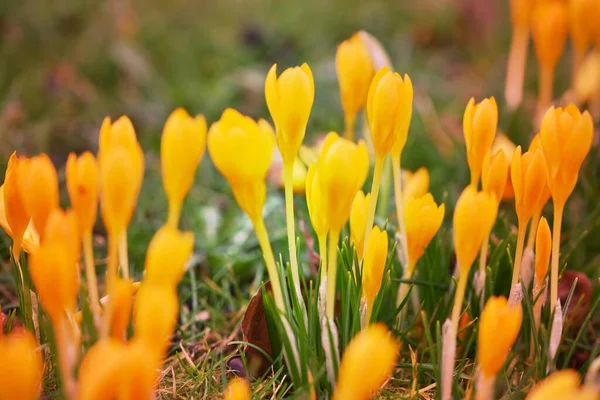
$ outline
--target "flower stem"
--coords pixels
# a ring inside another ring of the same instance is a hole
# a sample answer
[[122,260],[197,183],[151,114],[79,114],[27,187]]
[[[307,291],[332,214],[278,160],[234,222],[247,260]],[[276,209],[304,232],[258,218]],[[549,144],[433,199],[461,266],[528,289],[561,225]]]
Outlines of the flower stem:
[[318,237],[318,241],[320,260],[320,277],[322,281],[324,279],[327,269],[327,235],[321,235]]
[[[484,277],[486,273],[487,257],[489,246],[489,233],[483,240],[480,252],[479,263],[479,272],[480,280],[482,276]],[[485,298],[485,280],[484,278],[482,286],[477,288],[481,291],[479,293],[481,301],[482,309],[484,304]]]
[[392,168],[392,163],[390,158],[386,158],[383,167],[381,178],[380,192],[380,196],[378,196],[378,202],[376,210],[376,215],[387,219],[389,206],[389,201],[391,197],[391,192],[393,183]]
[[400,234],[400,245],[402,249],[402,252],[407,261],[407,268],[412,263],[407,252],[407,240],[404,219],[404,211],[402,187],[401,166],[401,157],[396,157],[392,159],[392,163],[394,187],[394,194],[396,213],[397,213],[398,227]]
[[377,201],[381,179],[382,171],[385,157],[376,156],[375,163],[373,179],[371,189],[371,195],[369,212],[367,218],[365,230],[363,250],[364,248],[365,250],[367,245],[369,236],[371,232],[373,226]]
[[527,28],[515,27],[512,32],[512,38],[510,51],[507,66],[507,70],[505,92],[505,96],[507,104],[510,109],[514,109],[520,105],[522,101],[524,79],[526,67],[528,42],[529,38],[529,33]]
[[553,94],[554,66],[549,66],[540,64],[539,71],[539,81],[537,115],[537,120],[540,121],[545,112],[550,106],[552,102]]
[[181,209],[182,207],[181,203],[176,202],[178,203],[169,203],[167,224],[171,226],[176,229],[177,229],[178,226],[181,213]]
[[367,306],[366,310],[365,327],[370,325],[371,321],[372,314],[373,308],[373,304],[374,298],[373,301],[371,301],[369,299],[365,299],[366,301]]
[[511,285],[511,289],[519,281],[520,271],[522,259],[524,243],[526,230],[528,221],[519,221],[518,227],[517,242],[515,256],[514,260],[513,273]]
[[476,386],[476,400],[492,400],[493,396],[495,380],[494,376],[490,377],[486,377],[480,370],[478,376]]
[[586,51],[582,51],[575,46],[574,45],[572,55],[573,53],[572,66],[572,87],[575,87],[575,84],[580,67],[585,57]]
[[276,305],[280,312],[285,313],[285,305],[281,283],[272,248],[268,236],[267,231],[262,218],[259,218],[254,224],[255,231],[264,257]]
[[456,291],[455,294],[451,320],[453,329],[454,332],[458,332],[458,329],[462,306],[468,278],[468,269],[464,269],[466,270],[461,270]]
[[288,243],[290,261],[292,273],[292,278],[295,291],[299,302],[303,310],[305,317],[306,315],[306,309],[300,288],[299,267],[297,257],[296,243],[295,226],[293,202],[293,161],[284,163],[284,177],[285,197],[286,219]]
[[356,115],[354,114],[345,114],[344,118],[345,122],[345,138],[349,140],[354,141],[355,135],[355,129]]
[[337,261],[337,247],[340,234],[339,232],[331,231],[329,239],[329,251],[328,260],[327,283],[326,314],[331,321],[334,320],[336,285]]
[[108,261],[106,273],[107,274],[106,281],[106,287],[105,294],[110,295],[114,283],[117,277],[118,258],[118,246],[117,237],[121,236],[109,233],[108,238]]
[[75,390],[75,382],[72,373],[73,369],[72,350],[76,343],[72,343],[73,336],[66,316],[62,316],[57,322],[53,322],[57,348],[60,375],[63,393],[67,399],[74,398]]
[[124,229],[119,238],[118,251],[120,269],[121,269],[124,279],[129,279],[129,272],[128,253],[127,230],[128,229]]
[[558,282],[559,262],[560,240],[562,221],[564,205],[558,205],[554,204],[554,216],[552,238],[551,272],[551,294],[550,301],[551,305],[550,314],[554,313],[558,297]]
[[535,212],[532,218],[528,237],[526,248],[531,249],[533,250],[534,248],[539,221],[541,217],[541,213],[539,212]]
[[91,310],[95,321],[98,322],[100,317],[100,307],[98,289],[95,267],[94,260],[92,237],[91,232],[86,232],[83,236],[83,247],[85,266],[86,279],[88,288],[88,294]]

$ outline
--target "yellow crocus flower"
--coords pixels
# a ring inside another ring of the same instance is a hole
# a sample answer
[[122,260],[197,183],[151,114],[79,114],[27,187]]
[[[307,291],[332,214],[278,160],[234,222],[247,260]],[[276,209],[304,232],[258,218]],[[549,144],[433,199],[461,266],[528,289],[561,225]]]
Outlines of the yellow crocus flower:
[[574,369],[565,369],[554,373],[545,379],[537,383],[525,399],[528,400],[543,400],[550,399],[573,400],[594,400],[598,399],[598,391],[590,387],[580,387],[580,376]]
[[42,386],[43,368],[43,363],[42,356],[35,339],[31,333],[25,331],[4,336],[0,335],[0,358],[2,361],[0,364],[0,399],[36,400],[40,398],[40,394]]
[[357,192],[352,204],[349,223],[350,229],[351,241],[355,247],[357,254],[359,260],[363,258],[363,252],[365,228],[367,220],[367,216],[370,205],[370,200],[371,196],[370,193],[365,194],[362,190]]
[[169,115],[164,127],[161,139],[161,162],[163,186],[169,203],[169,215],[168,220],[170,225],[177,227],[183,202],[193,183],[196,169],[202,158],[206,147],[207,124],[203,114],[192,117],[182,108],[178,108]]
[[404,170],[402,175],[403,179],[403,191],[402,189],[403,200],[406,201],[411,197],[416,198],[421,197],[429,192],[430,178],[429,172],[426,167],[421,167],[413,173],[408,171]]
[[239,377],[236,377],[229,382],[225,391],[223,400],[251,400],[251,390],[247,380]]
[[545,277],[547,273],[550,259],[552,242],[550,229],[546,218],[542,217],[539,222],[537,230],[535,250],[535,283],[541,288]]
[[366,322],[369,323],[371,316],[375,299],[380,289],[382,281],[388,253],[388,236],[385,230],[381,231],[378,226],[374,226],[366,246],[364,253],[364,257],[362,271],[362,286],[363,296],[366,301],[367,305]]
[[112,338],[108,338],[99,340],[87,350],[79,368],[78,379],[78,398],[81,400],[87,400],[112,399],[116,398],[119,388],[119,380],[122,375],[121,366],[122,357],[126,347],[123,343],[123,341]]
[[338,400],[352,399],[357,400],[366,400],[372,398],[382,385],[393,373],[399,349],[399,343],[391,335],[386,326],[380,323],[376,323],[369,326],[360,332],[350,341],[343,354],[338,374],[337,384],[333,399]]
[[508,160],[503,150],[500,149],[492,155],[489,152],[484,159],[482,169],[482,187],[484,191],[493,195],[498,203],[502,200],[504,193],[508,176],[509,167]]
[[30,221],[31,217],[26,208],[25,201],[19,188],[19,168],[21,161],[14,151],[10,157],[8,163],[3,184],[2,199],[4,206],[6,221],[9,228],[9,234],[13,241],[13,247],[12,249],[15,260],[19,260],[19,256],[21,251],[24,236]]
[[465,110],[463,118],[463,131],[466,147],[467,155],[467,159],[471,175],[471,184],[477,189],[481,172],[483,161],[486,155],[490,150],[495,138],[498,121],[498,108],[494,97],[489,97],[476,104],[474,98],[470,99]]
[[192,232],[180,232],[171,225],[165,225],[157,231],[149,245],[146,253],[145,272],[145,277],[144,282],[159,285],[165,285],[175,290],[184,273],[186,265],[192,254],[194,245],[194,236]]
[[598,2],[595,0],[571,0],[567,1],[568,9],[569,32],[573,47],[573,58],[572,71],[573,79],[575,79],[579,69],[587,51],[594,40],[596,34],[597,26]]
[[86,151],[79,157],[74,153],[70,153],[67,160],[66,169],[66,183],[68,192],[72,207],[76,214],[79,222],[80,233],[82,236],[91,232],[94,226],[96,220],[99,196],[99,173],[97,161],[92,153]]

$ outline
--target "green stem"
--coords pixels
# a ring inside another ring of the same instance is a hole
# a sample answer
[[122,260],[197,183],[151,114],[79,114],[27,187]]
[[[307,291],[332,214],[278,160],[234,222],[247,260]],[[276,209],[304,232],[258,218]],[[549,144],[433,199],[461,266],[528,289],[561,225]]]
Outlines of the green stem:
[[397,215],[398,225],[400,236],[400,245],[408,267],[412,264],[412,268],[414,268],[414,264],[413,260],[409,260],[409,257],[407,247],[407,240],[404,219],[404,209],[402,188],[401,181],[401,157],[392,158],[393,173],[395,206]]
[[267,231],[262,218],[259,218],[254,224],[255,231],[264,257],[271,286],[277,308],[283,313],[285,313],[285,305],[281,283],[276,264],[272,248],[269,240]]
[[320,274],[321,282],[324,278],[327,270],[327,235],[321,235],[318,237],[318,241],[320,260]]
[[380,157],[376,156],[373,179],[372,183],[371,192],[371,196],[369,212],[367,218],[365,229],[363,252],[366,248],[368,241],[369,236],[371,232],[373,226],[377,201],[381,179],[382,171],[385,158]]
[[86,279],[87,283],[90,306],[96,323],[99,321],[101,309],[100,307],[98,289],[94,260],[92,237],[91,232],[86,232],[83,236],[83,247],[85,266]]
[[519,281],[520,270],[522,261],[523,250],[526,230],[528,221],[519,221],[518,228],[517,243],[515,256],[514,261],[513,272],[511,286],[511,290],[514,285]]
[[392,163],[389,158],[386,158],[383,168],[381,182],[381,195],[378,199],[377,215],[383,218],[386,218],[388,214],[389,204],[390,196],[391,198],[392,182],[393,177],[392,174]]
[[541,217],[541,213],[540,212],[536,212],[533,216],[531,222],[526,248],[531,249],[533,250],[534,248],[536,237],[538,225]]
[[559,262],[560,240],[562,221],[564,205],[558,205],[554,204],[554,216],[552,238],[551,272],[551,295],[550,302],[551,304],[550,315],[552,315],[555,309],[558,297],[558,282]]
[[335,303],[336,285],[337,261],[337,248],[340,232],[330,231],[328,263],[327,282],[326,316],[332,321],[334,320]]
[[129,279],[129,273],[128,252],[127,229],[124,229],[119,238],[118,251],[119,263],[124,279]]
[[452,319],[451,319],[453,330],[456,334],[458,331],[458,329],[462,306],[463,301],[467,283],[468,275],[468,269],[466,270],[461,270],[456,291],[455,294],[454,303],[452,311]]
[[345,114],[344,118],[345,120],[345,138],[349,140],[354,141],[355,135],[355,129],[356,115],[354,114]]
[[291,162],[284,163],[284,177],[285,197],[286,219],[289,254],[292,273],[293,284],[299,301],[304,311],[304,314],[306,314],[304,303],[300,288],[299,267],[297,257],[295,226],[293,202],[293,160]]

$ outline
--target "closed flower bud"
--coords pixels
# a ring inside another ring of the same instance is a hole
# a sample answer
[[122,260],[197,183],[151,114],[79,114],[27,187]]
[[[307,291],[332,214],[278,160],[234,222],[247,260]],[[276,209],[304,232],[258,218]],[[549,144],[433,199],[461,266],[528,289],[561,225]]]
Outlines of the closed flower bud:
[[247,381],[242,378],[236,377],[229,382],[225,391],[224,396],[224,400],[251,400],[251,390],[249,385]]
[[24,235],[30,220],[30,215],[27,210],[25,204],[25,200],[19,188],[19,167],[22,163],[15,151],[10,156],[5,174],[3,188],[3,198],[5,214],[7,223],[10,230],[9,234],[13,240],[13,254],[15,259],[19,259],[22,244]]
[[[21,241],[22,248],[25,252],[30,253],[36,251],[39,246],[39,236],[33,227],[32,223],[30,222],[25,231]],[[5,201],[4,196],[5,184],[0,185],[0,225],[11,238],[14,236],[11,228],[8,223],[5,207]],[[17,253],[20,251],[13,243],[13,254]]]
[[128,343],[122,356],[119,368],[120,372],[119,387],[117,399],[124,400],[152,399],[156,398],[155,391],[155,382],[158,382],[159,370],[161,366],[161,360],[156,357],[145,342],[134,339]]
[[79,368],[78,383],[78,398],[81,400],[106,400],[116,398],[122,374],[121,367],[122,358],[126,348],[123,342],[112,338],[109,338],[98,341],[87,350]]
[[413,173],[406,171],[403,175],[403,188],[402,192],[404,201],[406,201],[411,197],[417,198],[422,196],[429,192],[430,176],[428,171],[426,167],[422,167]]
[[567,32],[567,12],[566,7],[562,2],[552,1],[537,1],[532,20],[532,33],[535,50],[539,63],[547,67],[554,68],[556,65],[564,49]]
[[412,272],[417,262],[423,255],[427,247],[439,229],[443,221],[445,210],[445,205],[441,204],[437,206],[431,194],[428,193],[423,196],[418,198],[410,198],[405,205],[404,214],[408,255],[408,269]]
[[492,157],[490,152],[484,159],[482,170],[482,187],[484,191],[493,195],[498,203],[501,201],[505,190],[509,167],[508,160],[503,150],[498,150]]
[[524,29],[529,29],[534,8],[536,0],[510,0],[510,4],[511,20],[513,26]]
[[261,217],[266,195],[266,189],[265,178],[271,162],[275,141],[272,129],[266,121],[262,120],[256,122],[233,109],[226,109],[220,119],[211,126],[208,135],[208,149],[212,160],[215,166],[231,185],[237,202],[253,222]]
[[24,160],[24,163],[19,166],[19,189],[28,213],[31,217],[35,229],[43,239],[45,226],[49,215],[51,211],[58,207],[59,203],[58,180],[56,169],[47,154],[43,153],[30,159]]
[[458,263],[461,269],[461,273],[467,273],[471,267],[480,250],[483,241],[489,234],[494,224],[497,214],[497,204],[494,198],[486,192],[477,192],[472,186],[468,186],[462,193],[457,201],[453,217],[454,245]]
[[277,145],[285,163],[293,163],[304,138],[307,124],[312,107],[315,93],[313,76],[310,68],[305,62],[302,66],[287,69],[277,78],[277,64],[273,65],[267,75],[265,83],[265,95],[268,108],[276,128]]
[[378,157],[383,157],[393,150],[393,157],[399,156],[403,149],[406,142],[408,128],[412,111],[412,99],[413,93],[412,84],[407,74],[403,78],[397,73],[392,73],[388,67],[383,67],[374,76],[369,89],[367,103],[367,115],[374,148]]
[[178,300],[176,292],[174,288],[159,285],[147,284],[143,284],[140,288],[136,296],[134,310],[134,325],[136,338],[142,341],[158,356],[162,357],[168,346],[176,324],[179,308]]
[[86,151],[78,158],[73,152],[68,156],[66,167],[66,183],[72,207],[76,214],[79,222],[80,236],[91,233],[96,220],[99,196],[99,170],[97,162],[92,153]]
[[192,118],[183,108],[178,108],[171,113],[165,124],[161,139],[161,162],[163,186],[169,203],[171,223],[177,225],[180,209],[184,199],[193,184],[196,169],[202,158],[206,145],[207,125],[204,116],[200,115]]
[[126,338],[127,329],[129,325],[133,300],[133,290],[132,282],[129,280],[117,278],[109,298],[108,307],[111,311],[109,314],[111,318],[110,328],[112,337],[123,342]]
[[535,278],[540,288],[547,273],[550,259],[552,242],[550,229],[546,218],[541,217],[537,229],[535,246]]
[[318,237],[325,237],[327,234],[329,229],[326,217],[326,211],[324,207],[323,196],[321,191],[316,162],[309,166],[306,182],[306,198],[310,219],[313,227]]
[[75,313],[76,309],[77,297],[79,293],[79,272],[76,265],[73,261],[72,251],[69,243],[63,240],[54,240],[47,243],[43,243],[38,250],[29,256],[29,265],[30,273],[41,303],[46,312],[54,322],[58,321],[67,313]]
[[59,208],[55,208],[50,214],[47,221],[44,236],[43,244],[50,243],[58,243],[66,245],[73,265],[76,265],[80,259],[80,236],[78,230],[79,222],[78,224],[77,216],[73,210],[63,211]]
[[141,147],[137,141],[135,131],[129,117],[123,116],[112,124],[108,118],[104,120],[100,132],[98,159],[100,174],[100,187],[102,211],[102,216],[109,234],[117,235],[126,229],[133,214],[142,184],[144,172],[144,156]]
[[548,182],[553,200],[557,206],[563,206],[574,189],[577,181],[579,170],[591,147],[594,131],[592,118],[587,111],[581,113],[573,104],[565,108],[550,108],[546,113],[542,121],[541,130],[541,140],[548,171]]
[[491,150],[492,154],[494,154],[501,149],[504,153],[508,162],[508,174],[505,188],[503,194],[502,199],[507,200],[512,199],[514,196],[510,174],[510,162],[514,153],[516,146],[507,136],[501,133],[498,133],[495,140]]
[[350,228],[351,240],[356,250],[359,261],[363,256],[364,237],[366,229],[367,218],[370,205],[371,197],[370,193],[365,194],[361,189],[357,193],[352,203],[350,217]]
[[32,334],[26,331],[0,337],[0,375],[0,399],[38,400],[40,395],[43,372],[43,366],[42,355]]
[[354,33],[350,38],[344,41],[338,46],[336,54],[336,70],[339,83],[341,100],[343,111],[347,118],[350,116],[354,118],[359,111],[363,108],[366,103],[370,84],[375,73],[373,63],[366,44],[359,33]]
[[483,100],[479,103],[475,104],[474,98],[470,99],[465,110],[463,118],[463,132],[466,145],[467,159],[471,175],[471,184],[477,188],[484,158],[491,148],[495,138],[498,121],[498,109],[494,96]]
[[568,13],[569,31],[574,50],[580,55],[584,55],[592,43],[594,38],[596,27],[598,8],[598,4],[596,0],[570,0],[568,3]]
[[515,206],[517,215],[520,222],[525,223],[530,219],[537,208],[542,196],[544,187],[546,184],[546,169],[543,151],[539,149],[534,153],[528,152],[522,155],[520,146],[518,146],[513,156],[511,164],[511,177],[515,198]]
[[356,335],[350,342],[344,352],[339,369],[337,386],[333,399],[338,400],[352,399],[357,400],[365,400],[372,397],[393,372],[399,349],[399,344],[392,336],[385,325],[377,323],[367,327]]
[[482,313],[480,318],[478,340],[478,364],[483,373],[486,378],[491,378],[495,376],[503,365],[507,355],[514,343],[520,330],[522,319],[522,308],[520,304],[516,305],[509,305],[505,297],[498,297],[492,296],[487,302]]
[[[547,177],[543,179],[544,183],[542,193],[539,201],[535,208],[534,213],[542,214],[541,213],[544,207],[550,198],[551,194],[548,183]],[[543,151],[541,143],[541,136],[539,133],[535,135],[530,144],[528,152],[535,154],[535,152],[539,149]]]
[[144,282],[160,285],[165,285],[175,290],[184,273],[187,263],[191,257],[194,245],[194,237],[192,232],[181,232],[169,225],[165,225],[157,231],[148,247],[146,255],[145,272],[145,278]]
[[543,400],[550,399],[573,400],[598,400],[598,394],[596,390],[590,387],[580,387],[580,376],[574,369],[565,369],[560,371],[555,372],[545,379],[537,383],[525,399],[528,400]]
[[369,166],[368,153],[366,145],[361,139],[357,144],[349,140],[340,137],[335,132],[330,132],[325,139],[317,164],[320,187],[322,193],[327,222],[331,231],[340,232],[344,225],[349,219],[352,203],[356,194],[362,187],[367,177]]
[[373,302],[379,292],[381,285],[387,258],[388,250],[388,238],[386,230],[382,231],[376,226],[374,226],[369,237],[364,253],[364,259],[362,269],[362,286],[363,294],[369,303]]

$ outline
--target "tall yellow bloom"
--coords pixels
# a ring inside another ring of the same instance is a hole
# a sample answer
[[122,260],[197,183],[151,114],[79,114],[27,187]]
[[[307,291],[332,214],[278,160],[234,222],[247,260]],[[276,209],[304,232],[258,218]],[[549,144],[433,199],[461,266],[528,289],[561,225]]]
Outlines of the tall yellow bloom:
[[493,195],[498,203],[502,200],[504,193],[508,176],[509,167],[508,160],[503,150],[501,148],[492,155],[492,153],[488,153],[484,159],[482,169],[482,187],[484,191]]
[[346,137],[352,141],[354,138],[354,129],[356,116],[366,103],[370,84],[375,72],[373,63],[366,44],[363,40],[360,33],[358,31],[338,46],[336,54],[336,71],[339,83],[341,102],[345,117],[345,126]]
[[275,142],[272,129],[266,121],[261,119],[257,122],[233,109],[226,109],[219,120],[212,125],[208,133],[208,149],[212,160],[219,172],[225,177],[232,187],[236,200],[253,222],[262,217],[262,210],[266,196],[265,178],[271,161]]
[[[21,241],[23,250],[28,253],[36,251],[39,246],[39,236],[33,227],[33,225],[30,221],[24,233],[23,237]],[[4,196],[5,184],[0,185],[0,226],[12,239],[13,233],[7,219]],[[13,251],[17,249],[15,247],[13,244]]]
[[78,158],[75,153],[70,153],[66,165],[66,184],[72,207],[76,214],[79,222],[80,234],[84,235],[91,232],[96,221],[99,193],[99,176],[98,165],[95,158],[92,153],[86,151]]
[[306,182],[306,198],[310,219],[315,232],[319,238],[326,236],[329,230],[325,206],[323,199],[323,194],[320,185],[318,168],[316,163],[314,163],[309,166]]
[[58,182],[58,178],[56,170],[51,160],[47,154],[43,153],[26,160],[18,167],[19,187],[21,193],[21,197],[24,201],[27,212],[31,216],[34,227],[43,240],[45,225],[51,211],[58,207],[59,203]]
[[359,332],[350,342],[344,352],[339,369],[337,384],[333,399],[338,400],[352,399],[359,400],[366,400],[372,397],[393,372],[399,349],[399,344],[391,335],[386,326],[380,323],[376,323]]
[[406,142],[407,131],[412,111],[412,84],[407,74],[403,78],[396,72],[390,71],[388,67],[382,67],[375,75],[370,85],[367,102],[367,114],[373,143],[377,157],[384,157],[393,150],[394,156],[399,156]]
[[564,206],[575,187],[577,181],[579,170],[591,147],[593,136],[593,123],[590,114],[586,111],[582,113],[573,105],[569,105],[565,109],[552,107],[546,113],[543,118],[540,131],[542,146],[547,166],[548,182],[554,205],[553,240],[551,268],[551,291],[550,298],[552,311],[555,308],[558,296],[558,275],[560,236]]
[[546,183],[546,166],[543,152],[539,148],[535,153],[529,152],[522,154],[520,145],[518,146],[513,156],[511,164],[511,177],[515,198],[515,206],[518,218],[521,223],[526,224],[532,216],[538,206]]
[[285,164],[293,163],[304,138],[307,124],[313,103],[315,90],[312,72],[309,66],[305,62],[302,66],[287,69],[277,78],[277,64],[273,65],[267,75],[265,83],[265,95],[268,108],[276,127],[277,144]]
[[418,260],[421,258],[430,242],[438,231],[443,221],[445,210],[445,204],[436,205],[432,195],[428,193],[423,196],[418,198],[410,198],[405,205],[404,214],[404,218],[406,226],[407,247],[408,251],[407,278],[411,277]]
[[178,299],[175,289],[170,287],[144,283],[140,288],[136,296],[134,308],[134,315],[133,322],[137,339],[144,342],[148,349],[153,351],[156,356],[162,357],[167,349],[172,335],[176,325],[179,308]]
[[53,243],[58,242],[67,246],[71,262],[75,265],[80,261],[80,236],[78,230],[78,221],[77,216],[73,210],[62,211],[60,208],[56,208],[50,213],[47,221],[42,244]]
[[471,184],[477,189],[484,158],[491,148],[495,138],[498,121],[498,109],[494,96],[483,100],[479,103],[475,104],[474,98],[470,99],[465,110],[463,118],[463,132],[466,145],[467,159],[471,175]]
[[539,225],[537,230],[535,258],[535,281],[538,286],[541,287],[548,270],[551,252],[551,232],[546,218],[542,217],[539,222]]
[[169,224],[175,227],[177,226],[183,202],[193,183],[196,169],[202,158],[206,147],[207,124],[203,114],[192,117],[182,108],[178,108],[169,115],[164,127],[161,139],[161,162],[163,186],[169,203]]
[[31,217],[26,208],[25,204],[25,200],[19,188],[19,167],[22,163],[15,151],[10,156],[5,174],[3,194],[2,192],[3,197],[6,219],[11,232],[11,237],[13,240],[13,255],[15,260],[19,260],[23,239]]
[[163,285],[171,288],[175,290],[184,273],[186,265],[192,255],[194,243],[194,237],[192,232],[180,232],[171,225],[166,225],[158,230],[150,243],[146,254],[145,273],[145,282],[158,285]]
[[366,246],[364,254],[364,258],[362,270],[362,286],[363,296],[366,300],[367,304],[367,312],[366,321],[369,323],[375,299],[380,289],[386,264],[388,252],[388,236],[385,230],[381,231],[378,226],[374,226]]
[[550,106],[553,96],[553,91],[554,71],[557,64],[564,49],[568,26],[566,5],[562,2],[558,1],[537,1],[534,10],[532,21],[532,32],[535,51],[539,64],[539,82],[538,105],[538,115],[541,115]]
[[520,304],[516,305],[508,305],[506,297],[499,297],[491,296],[487,302],[481,315],[479,327],[478,340],[478,364],[483,374],[487,378],[492,378],[498,373],[517,337],[521,326],[522,316],[522,308]]
[[567,369],[555,372],[545,379],[537,383],[525,399],[528,400],[542,400],[551,399],[574,400],[594,400],[598,398],[597,390],[590,387],[581,387],[580,384],[581,379],[578,373],[572,369]]
[[22,333],[15,333],[5,336],[0,336],[0,359],[3,360],[0,364],[0,399],[38,400],[39,399],[42,386],[43,368],[42,354],[33,335],[27,331]]
[[363,256],[363,252],[365,228],[367,220],[367,216],[369,209],[371,196],[369,192],[365,195],[362,190],[357,192],[352,203],[349,223],[350,225],[350,230],[351,240],[356,250],[359,261]]
[[224,394],[224,400],[251,400],[251,390],[247,380],[238,377],[231,380],[228,384]]

